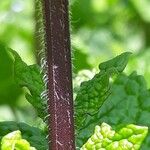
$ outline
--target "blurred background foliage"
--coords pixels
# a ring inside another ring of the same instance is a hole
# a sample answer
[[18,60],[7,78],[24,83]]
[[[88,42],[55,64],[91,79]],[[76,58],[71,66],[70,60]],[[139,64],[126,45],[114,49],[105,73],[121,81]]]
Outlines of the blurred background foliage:
[[[101,62],[125,51],[129,51],[133,52],[133,55],[126,70],[128,74],[135,69],[140,74],[144,75],[150,88],[150,67],[149,63],[150,53],[150,0],[70,0],[71,28],[72,43],[74,72],[76,74],[83,69],[90,69],[97,68],[98,64]],[[36,22],[37,18],[36,11],[36,0],[28,0],[24,1],[18,0],[2,0],[0,3],[0,41],[18,52],[23,59],[28,64],[32,64],[38,62],[36,40]],[[0,120],[17,120],[25,121],[31,124],[35,123],[36,114],[32,108],[26,101],[22,93],[23,91],[14,84],[11,79],[13,73],[11,71],[12,60],[11,58],[4,49],[0,48]],[[28,114],[25,118],[23,114]],[[7,116],[3,114],[7,112]],[[12,112],[14,112],[12,116]],[[37,125],[38,119],[36,123]]]

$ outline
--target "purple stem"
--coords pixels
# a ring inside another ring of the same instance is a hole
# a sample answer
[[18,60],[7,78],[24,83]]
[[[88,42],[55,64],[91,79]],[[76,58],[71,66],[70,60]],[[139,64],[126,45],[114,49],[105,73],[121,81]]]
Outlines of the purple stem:
[[44,14],[45,28],[46,36],[45,34],[46,42],[46,51],[48,66],[48,94],[49,98],[48,103],[49,107],[48,110],[50,115],[49,120],[49,141],[50,139],[49,149],[54,150],[75,150],[74,126],[73,109],[73,101],[72,78],[71,60],[70,43],[69,21],[68,4],[68,0],[44,0]]

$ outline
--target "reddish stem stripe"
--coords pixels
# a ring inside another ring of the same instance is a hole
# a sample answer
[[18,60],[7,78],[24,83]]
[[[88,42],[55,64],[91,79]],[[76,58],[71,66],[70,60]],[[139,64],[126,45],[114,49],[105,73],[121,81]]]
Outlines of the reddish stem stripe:
[[50,116],[49,121],[50,126],[49,130],[50,148],[52,150],[75,150],[74,128],[73,109],[73,103],[72,82],[71,59],[70,44],[70,40],[68,12],[68,0],[44,0],[45,27],[46,35],[46,48],[48,67],[48,84],[49,98],[48,102],[49,106],[49,112]]

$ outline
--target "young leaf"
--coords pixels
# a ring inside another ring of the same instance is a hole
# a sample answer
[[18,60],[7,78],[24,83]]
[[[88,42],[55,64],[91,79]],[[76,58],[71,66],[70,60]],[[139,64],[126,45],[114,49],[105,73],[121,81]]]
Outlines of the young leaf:
[[[47,133],[46,132],[34,127],[32,127],[24,123],[18,123],[10,121],[6,122],[0,122],[0,141],[1,141],[3,137],[4,140],[4,136],[12,132],[14,134],[15,132],[15,135],[13,139],[15,138],[15,139],[19,138],[20,140],[20,133],[16,132],[13,131],[18,131],[22,133],[22,137],[27,141],[34,147],[38,150],[44,150],[48,149],[48,140],[47,142],[46,137]],[[20,144],[25,142],[23,141],[25,140],[21,141],[17,143],[18,147],[20,146],[18,145],[22,145]],[[9,143],[11,143],[8,140],[6,141]],[[10,137],[12,137],[11,135]]]
[[137,126],[132,124],[124,126],[117,131],[114,131],[108,124],[104,123],[102,123],[101,126],[97,126],[95,127],[95,131],[94,133],[82,147],[81,150],[131,150],[129,149],[135,150],[139,150],[142,143],[148,132],[148,128],[147,127]]
[[29,142],[23,139],[22,138],[21,133],[18,129],[17,131],[14,131],[4,136],[1,141],[1,150],[36,150],[35,148],[30,146]]

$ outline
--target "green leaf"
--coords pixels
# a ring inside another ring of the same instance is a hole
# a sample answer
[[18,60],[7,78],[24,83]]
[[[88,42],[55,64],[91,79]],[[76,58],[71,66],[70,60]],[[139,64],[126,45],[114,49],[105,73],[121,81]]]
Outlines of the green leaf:
[[19,87],[14,81],[13,76],[13,61],[11,57],[8,52],[9,50],[10,49],[5,46],[5,45],[0,42],[0,105],[6,104],[10,106],[12,108],[16,107],[17,103],[18,97],[21,95],[22,91]]
[[[77,132],[80,132],[80,130],[86,128],[87,124],[90,123],[88,116],[92,116],[96,114],[97,113],[104,102],[108,97],[110,94],[110,84],[109,80],[112,75],[121,72],[125,67],[128,61],[128,60],[130,53],[128,52],[126,53],[124,53],[116,57],[111,60],[105,62],[101,64],[100,63],[100,67],[101,71],[92,78],[91,80],[81,83],[80,89],[77,94],[75,101],[75,121],[77,128]],[[77,137],[78,139],[78,134]]]
[[[18,123],[10,121],[6,122],[0,122],[0,141],[3,139],[1,138],[6,139],[8,136],[5,138],[4,137],[4,136],[12,132],[13,134],[15,133],[15,135],[13,139],[15,138],[16,139],[20,139],[21,134],[17,132],[15,132],[13,131],[18,131],[22,133],[22,136],[24,140],[22,140],[16,143],[17,148],[18,147],[22,146],[21,144],[25,142],[26,144],[25,140],[29,142],[30,144],[31,145],[37,149],[38,150],[44,150],[48,149],[48,142],[46,138],[47,133],[46,132],[34,127],[32,127],[24,123]],[[9,140],[8,143],[10,143]],[[12,136],[11,137],[12,139]]]
[[137,126],[132,124],[124,126],[117,131],[114,131],[108,124],[104,123],[102,123],[101,126],[97,126],[95,127],[95,131],[94,133],[82,147],[81,150],[128,150],[130,149],[135,150],[139,150],[142,143],[148,132],[148,128],[147,127]]
[[47,115],[47,101],[44,96],[43,98],[42,96],[42,92],[44,92],[46,90],[45,85],[42,78],[44,74],[40,73],[41,70],[39,66],[35,64],[33,65],[28,65],[24,62],[22,60],[19,55],[18,55],[16,51],[12,50],[10,50],[11,54],[13,55],[14,61],[14,77],[17,84],[21,87],[26,87],[29,91],[30,92],[26,93],[26,99],[27,99],[29,103],[31,103],[34,108],[35,108],[38,113],[39,117],[40,117],[44,120]]
[[1,150],[32,150],[30,149],[36,150],[35,148],[31,147],[29,142],[23,139],[22,138],[21,133],[18,129],[17,131],[14,131],[4,136],[1,141]]
[[[126,124],[132,123],[150,127],[150,122],[148,118],[150,117],[150,92],[147,88],[146,82],[143,76],[139,75],[138,76],[136,72],[134,72],[128,76],[123,74],[120,75],[114,82],[112,89],[112,93],[108,100],[107,101],[103,106],[100,111],[97,117],[100,118],[100,122],[106,121],[111,125],[113,125],[113,127],[117,127],[117,124],[123,123]],[[150,133],[149,133],[140,150],[144,149],[148,150],[150,145],[149,146],[150,140]]]

